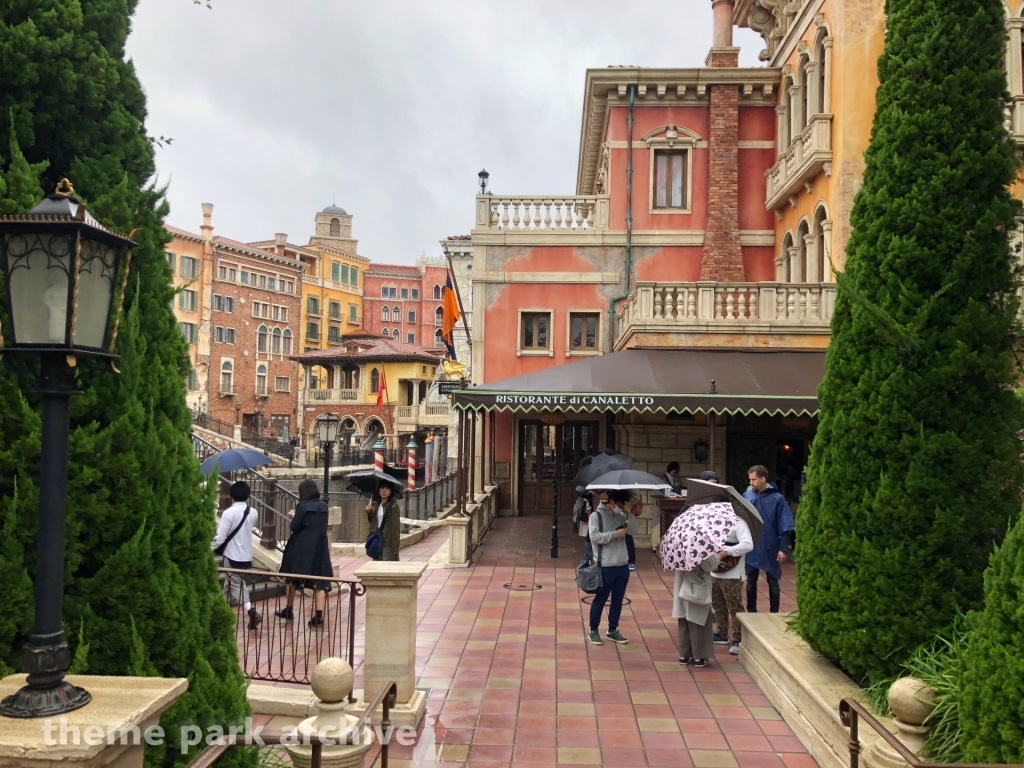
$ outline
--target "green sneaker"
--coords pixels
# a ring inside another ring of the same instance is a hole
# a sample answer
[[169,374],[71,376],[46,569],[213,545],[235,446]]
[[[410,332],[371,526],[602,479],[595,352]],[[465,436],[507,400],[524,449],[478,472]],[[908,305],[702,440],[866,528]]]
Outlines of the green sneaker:
[[619,644],[628,644],[628,640],[617,631],[609,631],[606,636],[611,640]]
[[592,644],[597,645],[601,645],[602,641],[599,634],[597,630],[591,630],[589,634],[589,639]]

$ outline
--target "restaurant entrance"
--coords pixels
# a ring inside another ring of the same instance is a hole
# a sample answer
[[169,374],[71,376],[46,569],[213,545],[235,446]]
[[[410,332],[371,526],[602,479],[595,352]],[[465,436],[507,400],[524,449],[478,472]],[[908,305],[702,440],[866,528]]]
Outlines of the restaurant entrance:
[[576,496],[574,481],[580,462],[584,457],[596,453],[599,430],[599,421],[574,421],[552,426],[533,420],[521,420],[519,424],[519,475],[518,510],[520,515],[551,515],[554,491],[557,486],[559,514],[571,514]]

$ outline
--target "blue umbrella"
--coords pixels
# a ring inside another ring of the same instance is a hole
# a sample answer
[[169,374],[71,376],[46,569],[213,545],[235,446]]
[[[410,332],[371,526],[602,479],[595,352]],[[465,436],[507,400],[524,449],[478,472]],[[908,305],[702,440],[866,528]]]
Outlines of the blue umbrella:
[[214,471],[215,465],[219,465],[219,471],[225,473],[240,469],[249,468],[271,464],[271,460],[268,456],[253,450],[232,448],[221,452],[209,458],[202,463],[200,468],[203,473],[209,475]]

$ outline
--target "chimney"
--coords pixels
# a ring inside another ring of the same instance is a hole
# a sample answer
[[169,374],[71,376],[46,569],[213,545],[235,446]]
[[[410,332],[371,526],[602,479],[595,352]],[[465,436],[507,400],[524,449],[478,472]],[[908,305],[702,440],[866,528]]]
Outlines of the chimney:
[[278,255],[284,257],[286,254],[285,248],[287,241],[287,234],[283,233],[275,233],[275,239],[276,251]]
[[[709,117],[707,219],[699,277],[700,281],[741,282],[745,278],[738,219],[738,130],[739,84],[709,85]],[[712,0],[714,15],[714,44],[708,56],[708,65],[713,68],[737,68],[739,48],[731,47],[733,0]]]
[[212,239],[213,227],[211,222],[214,205],[211,203],[202,203],[203,223],[201,226],[202,236],[206,242],[210,242]]

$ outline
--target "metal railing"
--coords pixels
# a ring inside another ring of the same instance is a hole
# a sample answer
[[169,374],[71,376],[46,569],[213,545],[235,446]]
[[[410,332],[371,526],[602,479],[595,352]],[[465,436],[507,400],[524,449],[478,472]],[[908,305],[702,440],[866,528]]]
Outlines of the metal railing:
[[388,768],[390,733],[390,710],[396,706],[397,684],[389,680],[369,703],[365,711],[351,728],[345,734],[312,734],[297,741],[295,730],[287,732],[259,732],[257,741],[253,736],[238,735],[224,736],[215,744],[209,746],[188,764],[186,768],[209,768],[232,746],[251,746],[257,743],[268,746],[293,745],[299,744],[311,747],[310,768],[322,768],[322,749],[325,744],[331,746],[357,744],[370,724],[376,711],[383,707],[380,730],[382,735],[379,762],[380,768]]
[[[249,430],[242,428],[239,433],[242,441],[265,453],[273,453],[284,458],[292,458],[293,447],[287,443],[260,435]],[[234,440],[235,426],[200,411],[191,410],[193,424]]]
[[[959,768],[988,768],[992,764],[940,763],[921,760],[891,733],[857,701],[847,698],[840,700],[839,711],[841,724],[849,729],[848,747],[850,756],[849,761],[850,768],[858,768],[861,749],[859,734],[859,721],[863,720],[895,751],[913,768],[945,768],[950,765]],[[1022,764],[1007,764],[1002,768],[1024,768]]]
[[233,439],[234,431],[234,425],[228,423],[197,410],[191,410],[192,423],[198,426]]
[[438,515],[444,508],[455,501],[457,493],[456,475],[452,474],[440,478],[434,482],[412,491],[406,490],[398,501],[399,507],[402,512],[402,517],[415,520],[427,520]]
[[[247,677],[263,681],[308,684],[314,668],[321,660],[334,657],[345,659],[355,668],[356,598],[365,594],[365,588],[358,580],[350,579],[219,568],[222,587],[236,615],[235,627],[240,663]],[[255,629],[249,629],[249,617],[243,608],[244,596],[240,581],[244,583],[253,606],[263,618]],[[316,623],[316,613],[322,610],[322,622]],[[349,700],[356,701],[350,693]]]

